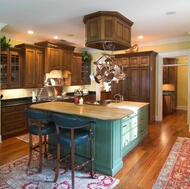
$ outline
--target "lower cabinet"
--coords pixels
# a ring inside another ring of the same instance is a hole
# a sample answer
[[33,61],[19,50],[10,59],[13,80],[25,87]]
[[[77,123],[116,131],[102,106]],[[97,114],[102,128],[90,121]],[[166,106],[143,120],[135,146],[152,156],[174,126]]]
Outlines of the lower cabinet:
[[25,116],[24,109],[28,106],[26,105],[15,105],[17,106],[12,106],[4,107],[1,109],[2,115],[2,138],[3,140],[8,138],[12,137],[28,132],[28,122]]
[[123,118],[122,123],[122,153],[123,157],[133,148],[148,134],[148,112],[148,106],[144,106],[131,115],[127,116],[128,117]]
[[165,95],[163,95],[163,115],[167,115],[172,113],[176,110],[176,106],[175,93],[171,94]]

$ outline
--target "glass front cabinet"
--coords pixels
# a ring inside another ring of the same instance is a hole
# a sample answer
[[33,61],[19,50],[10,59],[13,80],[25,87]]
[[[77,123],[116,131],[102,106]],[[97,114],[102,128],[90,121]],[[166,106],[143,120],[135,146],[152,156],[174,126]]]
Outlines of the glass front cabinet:
[[6,51],[2,51],[1,54],[1,88],[4,89],[17,88],[21,87],[21,59],[19,49],[11,48],[10,50]]

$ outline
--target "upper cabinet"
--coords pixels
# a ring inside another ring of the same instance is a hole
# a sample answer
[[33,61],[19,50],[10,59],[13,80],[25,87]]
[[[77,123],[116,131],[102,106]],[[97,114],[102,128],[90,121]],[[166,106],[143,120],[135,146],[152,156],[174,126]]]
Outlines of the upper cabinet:
[[73,51],[67,50],[62,50],[62,70],[67,70],[71,71],[72,67],[73,55]]
[[22,53],[24,62],[23,65],[23,87],[27,88],[42,87],[44,82],[44,48],[35,45],[23,44],[22,44],[15,46],[20,48],[23,50]]
[[71,71],[71,67],[73,52],[75,48],[75,47],[67,45],[60,43],[55,43],[47,41],[45,41],[41,42],[35,43],[35,45],[41,46],[45,48],[45,73],[48,73],[52,71],[53,70],[67,70]]
[[71,65],[71,85],[80,85],[81,83],[81,73],[82,59],[82,55],[79,53],[74,53],[73,55],[73,59]]
[[45,72],[48,73],[53,70],[60,70],[61,68],[62,55],[62,51],[60,49],[52,48],[46,48],[45,51]]
[[19,88],[22,86],[21,81],[22,80],[21,77],[22,59],[20,55],[20,49],[16,48],[10,48],[10,50],[8,51],[2,51],[0,56],[1,58],[1,89],[18,88]]
[[87,84],[85,85],[90,85],[91,83],[90,77],[91,71],[91,62],[89,61],[90,62],[86,62],[82,61],[81,72],[81,79],[82,83]]
[[81,53],[74,53],[73,56],[73,60],[71,66],[71,85],[86,85],[90,84],[90,80],[91,66],[91,62],[86,62],[82,60],[82,56]]
[[[164,58],[163,61],[164,66],[165,66],[167,67],[163,67],[163,84],[171,84],[175,86],[177,82],[177,67],[175,66],[171,66],[169,65],[176,64],[177,64],[177,59],[175,58]],[[167,65],[169,66],[166,66]]]
[[116,55],[116,59],[121,62],[124,68],[124,72],[126,73],[126,77],[124,81],[119,81],[119,83],[118,84],[113,81],[112,82],[112,96],[117,93],[121,93],[124,97],[125,100],[134,101],[144,102],[148,102],[149,104],[149,122],[151,122],[155,120],[155,88],[156,82],[155,84],[156,66],[156,57],[157,53],[153,51],[148,51],[144,52],[132,53],[126,54],[122,54]]

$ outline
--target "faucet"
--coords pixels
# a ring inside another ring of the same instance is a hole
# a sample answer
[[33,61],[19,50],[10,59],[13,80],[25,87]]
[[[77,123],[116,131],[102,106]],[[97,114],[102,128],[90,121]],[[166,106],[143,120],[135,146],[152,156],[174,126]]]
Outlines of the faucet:
[[116,104],[118,102],[118,98],[115,98],[118,96],[120,101],[123,101],[123,94],[122,96],[119,92],[118,94],[116,94],[112,97],[116,99]]

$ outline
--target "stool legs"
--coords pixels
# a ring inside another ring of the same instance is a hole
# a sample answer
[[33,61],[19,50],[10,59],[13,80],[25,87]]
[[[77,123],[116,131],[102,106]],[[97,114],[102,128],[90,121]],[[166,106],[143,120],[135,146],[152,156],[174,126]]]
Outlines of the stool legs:
[[[93,140],[91,136],[90,137],[90,159],[91,163],[90,161],[91,170],[90,168],[91,172],[91,178],[93,178],[94,174],[93,161],[94,161],[93,152]],[[92,131],[92,127],[90,130],[90,134]]]
[[32,135],[33,134],[29,133],[29,157],[28,166],[30,166],[32,157]]
[[39,171],[41,174],[42,170],[42,165],[43,155],[42,142],[42,136],[43,135],[39,134],[39,152],[40,156],[39,161]]
[[57,143],[57,162],[56,166],[55,175],[54,182],[56,182],[58,178],[59,174],[60,162],[60,145],[61,144]]
[[74,164],[75,160],[74,155],[75,150],[74,147],[75,149],[74,142],[74,129],[71,129],[71,164],[72,178],[72,189],[74,189]]

